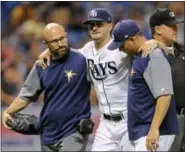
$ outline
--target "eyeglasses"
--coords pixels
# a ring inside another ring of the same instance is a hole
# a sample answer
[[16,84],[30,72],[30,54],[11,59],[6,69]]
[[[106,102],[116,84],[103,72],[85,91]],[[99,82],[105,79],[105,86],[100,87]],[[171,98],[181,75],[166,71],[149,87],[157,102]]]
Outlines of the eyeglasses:
[[60,37],[60,38],[49,41],[46,41],[47,43],[54,46],[58,45],[58,44],[63,42],[67,36],[64,36]]

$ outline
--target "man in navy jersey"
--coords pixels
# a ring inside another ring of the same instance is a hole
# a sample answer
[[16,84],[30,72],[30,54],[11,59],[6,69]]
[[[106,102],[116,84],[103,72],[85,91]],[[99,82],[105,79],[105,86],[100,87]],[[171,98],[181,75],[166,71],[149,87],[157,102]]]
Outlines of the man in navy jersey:
[[68,47],[67,36],[65,31],[63,27],[59,25],[54,23],[50,23],[44,28],[43,32],[43,36],[45,43],[52,53],[51,66],[44,70],[35,63],[24,84],[18,96],[6,110],[4,111],[3,118],[4,125],[7,127],[6,122],[8,119],[13,121],[10,114],[16,113],[28,106],[30,102],[35,102],[38,98],[40,94],[44,91],[45,95],[44,104],[40,114],[40,120],[38,126],[39,126],[41,135],[42,151],[80,151],[84,150],[87,142],[87,136],[77,131],[77,127],[83,119],[89,119],[91,114],[90,109],[89,95],[90,91],[90,84],[87,79],[86,70],[86,60],[84,56],[79,53],[73,51]]
[[113,30],[113,42],[109,45],[109,49],[114,50],[115,48],[119,48],[134,57],[132,68],[130,74],[129,80],[128,95],[128,126],[129,138],[133,144],[133,150],[138,151],[145,151],[149,150],[151,151],[155,150],[160,151],[168,151],[173,143],[175,136],[178,132],[178,126],[176,113],[175,102],[173,96],[173,92],[171,71],[169,62],[166,54],[167,51],[158,47],[152,48],[148,54],[149,55],[143,55],[147,53],[142,49],[147,45],[147,40],[140,31],[140,29],[134,20],[122,20],[118,22],[115,26]]

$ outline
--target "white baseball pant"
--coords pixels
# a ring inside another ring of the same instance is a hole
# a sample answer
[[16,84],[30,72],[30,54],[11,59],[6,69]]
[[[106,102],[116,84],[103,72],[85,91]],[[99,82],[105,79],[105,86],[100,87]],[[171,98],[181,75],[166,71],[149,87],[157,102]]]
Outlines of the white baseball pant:
[[99,126],[95,135],[95,136],[91,151],[131,151],[132,146],[131,143],[128,138],[127,121],[127,114],[122,114],[124,115],[124,119],[118,122],[113,121],[105,119],[103,116],[104,115],[101,115],[100,122]]

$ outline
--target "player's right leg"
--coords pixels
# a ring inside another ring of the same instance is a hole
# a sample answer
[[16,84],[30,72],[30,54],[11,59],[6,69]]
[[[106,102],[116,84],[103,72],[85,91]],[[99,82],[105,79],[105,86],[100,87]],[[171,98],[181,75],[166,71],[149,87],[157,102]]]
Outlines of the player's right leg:
[[117,151],[118,149],[118,147],[116,141],[113,139],[111,130],[109,129],[112,128],[111,123],[104,119],[103,116],[101,116],[100,121],[100,123],[96,133],[95,136],[92,146],[91,151]]

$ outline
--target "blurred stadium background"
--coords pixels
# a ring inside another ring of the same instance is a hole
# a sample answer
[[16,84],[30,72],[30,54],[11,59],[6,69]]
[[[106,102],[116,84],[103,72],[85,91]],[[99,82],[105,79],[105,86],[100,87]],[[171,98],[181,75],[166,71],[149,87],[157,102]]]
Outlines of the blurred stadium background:
[[[45,48],[42,42],[42,30],[45,24],[51,22],[55,22],[63,25],[68,33],[68,40],[71,47],[78,48],[82,47],[87,42],[90,40],[86,27],[81,24],[91,9],[95,7],[105,7],[111,12],[115,23],[120,19],[129,18],[135,19],[137,21],[146,37],[150,40],[151,36],[149,26],[149,18],[156,8],[167,7],[171,9],[175,13],[178,18],[184,18],[184,2],[152,2],[148,1],[144,2],[102,2],[58,2],[16,2],[1,2],[1,100],[2,110],[11,103],[18,93],[34,62],[37,60],[38,56]],[[2,140],[1,142],[2,150],[8,150],[19,151],[23,150],[40,151],[39,136],[24,136],[5,129],[2,124]],[[39,115],[40,110],[43,103],[43,97],[41,96],[38,102],[32,104],[24,112]],[[95,130],[98,124],[99,114],[96,103],[92,103],[93,118],[96,122]],[[184,24],[179,25],[178,38],[178,42],[184,44]],[[89,149],[93,138],[90,138],[88,147]]]

